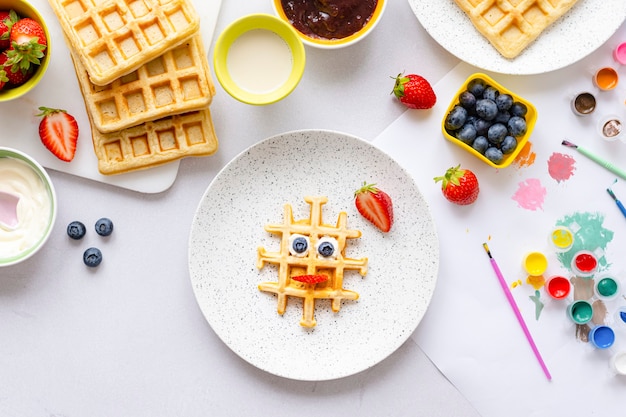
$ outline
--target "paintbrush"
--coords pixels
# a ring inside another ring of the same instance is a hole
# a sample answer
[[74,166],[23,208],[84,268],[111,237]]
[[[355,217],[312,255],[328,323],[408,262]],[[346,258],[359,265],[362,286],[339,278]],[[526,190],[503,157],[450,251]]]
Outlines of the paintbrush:
[[497,277],[509,303],[514,312],[517,319],[528,341],[535,356],[548,380],[551,380],[551,375],[538,349],[515,301],[501,272],[486,243],[482,244],[490,260],[493,269]]
[[617,175],[626,180],[626,171],[622,170],[606,160],[599,156],[593,153],[586,148],[577,145],[573,143],[563,139],[562,144],[567,147],[576,149],[579,152],[598,164]]
[[[607,189],[608,194],[612,197],[616,204],[619,209],[624,216],[625,218],[626,216],[626,209],[619,199],[617,198],[615,194],[610,187]],[[614,182],[615,183],[617,180],[614,181]]]

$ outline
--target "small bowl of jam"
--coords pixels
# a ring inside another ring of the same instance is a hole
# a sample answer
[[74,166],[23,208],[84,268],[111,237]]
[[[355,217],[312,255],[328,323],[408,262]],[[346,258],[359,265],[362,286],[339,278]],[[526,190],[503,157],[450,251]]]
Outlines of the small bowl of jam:
[[317,1],[307,0],[273,0],[273,6],[277,15],[294,27],[305,45],[326,49],[333,49],[345,47],[353,44],[364,38],[373,30],[380,20],[386,7],[387,0],[321,0]]

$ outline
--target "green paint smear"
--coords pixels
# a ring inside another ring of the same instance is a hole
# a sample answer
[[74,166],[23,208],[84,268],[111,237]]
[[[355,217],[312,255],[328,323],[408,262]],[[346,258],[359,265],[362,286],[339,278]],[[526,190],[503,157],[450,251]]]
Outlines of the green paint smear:
[[535,306],[535,316],[536,320],[539,320],[542,311],[544,307],[544,303],[540,300],[541,295],[540,291],[536,290],[534,295],[529,296],[530,299],[534,302]]
[[600,271],[608,269],[610,265],[604,256],[608,243],[612,241],[614,234],[613,232],[603,227],[604,215],[597,213],[581,212],[566,216],[558,220],[556,226],[564,226],[568,228],[573,232],[575,237],[574,244],[568,252],[557,253],[557,258],[564,268],[571,270],[572,259],[577,252],[581,250],[588,250],[594,252],[598,259],[598,270]]

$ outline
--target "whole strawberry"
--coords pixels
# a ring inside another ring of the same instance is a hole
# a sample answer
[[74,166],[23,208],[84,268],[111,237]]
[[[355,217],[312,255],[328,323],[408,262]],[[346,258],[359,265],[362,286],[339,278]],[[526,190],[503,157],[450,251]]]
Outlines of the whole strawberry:
[[436,182],[442,181],[442,192],[445,198],[451,202],[460,205],[468,205],[475,202],[479,193],[479,187],[478,180],[474,173],[468,169],[461,169],[459,164],[455,167],[452,167],[447,170],[444,176],[434,178],[435,183]]
[[13,24],[10,33],[10,47],[7,51],[8,59],[14,73],[18,68],[24,71],[29,71],[39,65],[42,57],[44,57],[47,46],[47,39],[43,28],[38,22],[30,18],[22,18]]
[[360,214],[377,227],[384,232],[388,232],[392,226],[394,218],[392,201],[389,195],[375,186],[375,184],[368,184],[364,182],[362,187],[354,193],[356,207]]
[[4,50],[10,48],[10,35],[11,29],[13,25],[19,18],[14,10],[2,10],[0,13],[0,50]]
[[395,84],[392,92],[403,104],[409,108],[416,109],[431,109],[436,103],[436,96],[429,82],[421,76],[413,74],[403,75],[405,74],[399,74],[395,78]]

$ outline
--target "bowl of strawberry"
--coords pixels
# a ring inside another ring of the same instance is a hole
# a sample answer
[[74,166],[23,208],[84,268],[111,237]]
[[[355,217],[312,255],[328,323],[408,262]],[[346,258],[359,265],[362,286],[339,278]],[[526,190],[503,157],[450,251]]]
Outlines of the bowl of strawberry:
[[35,87],[42,79],[47,69],[50,58],[50,36],[43,18],[36,8],[24,0],[0,0],[0,101],[9,101],[24,95]]

